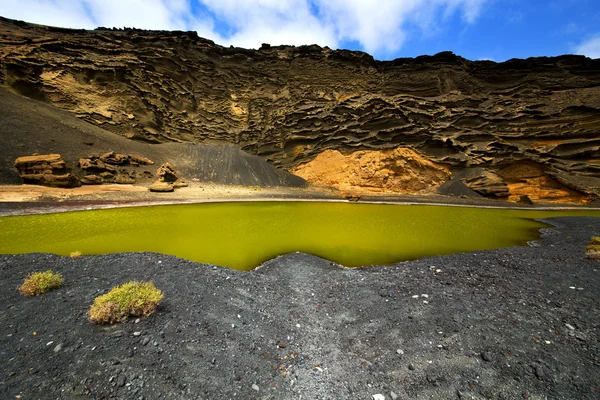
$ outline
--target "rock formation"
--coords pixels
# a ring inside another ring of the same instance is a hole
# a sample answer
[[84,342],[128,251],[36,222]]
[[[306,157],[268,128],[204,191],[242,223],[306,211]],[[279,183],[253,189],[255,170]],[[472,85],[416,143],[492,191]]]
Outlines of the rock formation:
[[29,184],[34,184],[47,186],[68,188],[81,186],[79,179],[70,172],[65,162],[59,154],[48,154],[46,155],[39,155],[25,156],[17,158],[14,163],[24,183]]
[[[338,150],[345,154],[358,150],[386,151],[400,147],[411,148],[432,162],[447,165],[455,175],[467,168],[480,167],[504,179],[498,171],[514,163],[535,163],[543,170],[538,184],[548,185],[549,180],[575,192],[597,195],[600,184],[600,61],[578,56],[544,57],[502,62],[480,61],[472,62],[448,52],[408,59],[377,61],[365,53],[309,46],[265,46],[259,50],[221,47],[190,32],[168,32],[129,30],[73,31],[0,19],[0,83],[12,91],[41,100],[74,113],[79,118],[126,137],[147,142],[226,142],[258,155],[277,166],[290,169],[310,161],[327,150]],[[507,184],[511,197],[549,193],[528,177],[528,186]]]
[[413,150],[405,148],[398,148],[389,150],[377,151],[364,150],[343,154],[336,150],[327,150],[319,154],[315,159],[292,170],[293,173],[314,184],[335,187],[339,189],[352,191],[361,190],[371,192],[404,193],[416,193],[429,190],[445,182],[450,176],[450,172],[445,168],[439,166],[425,159]]

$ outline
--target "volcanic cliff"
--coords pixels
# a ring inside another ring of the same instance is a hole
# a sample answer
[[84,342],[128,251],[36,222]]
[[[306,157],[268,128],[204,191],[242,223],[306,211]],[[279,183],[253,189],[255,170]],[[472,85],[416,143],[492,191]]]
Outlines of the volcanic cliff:
[[[46,27],[0,18],[0,83],[10,91],[42,101],[75,114],[78,118],[130,139],[154,143],[173,142],[231,143],[280,167],[291,170],[316,184],[323,183],[306,171],[320,170],[319,160],[331,163],[331,155],[355,164],[367,155],[369,167],[381,182],[378,189],[395,191],[390,182],[401,181],[407,165],[423,166],[433,177],[428,184],[435,187],[447,180],[465,185],[483,195],[502,197],[527,195],[534,199],[584,201],[600,195],[600,59],[572,56],[515,59],[500,63],[489,61],[470,61],[448,52],[414,58],[379,62],[366,53],[309,46],[263,46],[258,50],[222,47],[191,32],[176,32],[104,29],[89,31]],[[361,182],[342,171],[328,176],[327,184]],[[415,191],[428,183],[417,177]]]

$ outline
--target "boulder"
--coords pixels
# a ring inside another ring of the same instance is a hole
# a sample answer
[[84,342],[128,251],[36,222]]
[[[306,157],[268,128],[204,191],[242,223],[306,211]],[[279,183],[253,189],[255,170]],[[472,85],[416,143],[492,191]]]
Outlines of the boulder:
[[65,162],[59,154],[47,154],[45,155],[37,155],[20,157],[15,160],[14,164],[18,171],[22,179],[25,184],[34,184],[55,187],[69,188],[81,186],[81,183],[77,177],[70,172]]
[[176,174],[176,172],[173,166],[168,162],[166,162],[159,167],[157,171],[157,175],[158,175],[160,181],[165,182],[171,182],[169,183],[175,182],[178,178]]
[[174,187],[171,183],[158,180],[152,184],[149,189],[152,192],[172,192],[174,191]]
[[508,187],[502,178],[492,171],[484,168],[472,168],[462,172],[459,178],[468,188],[486,197],[506,197],[510,195]]

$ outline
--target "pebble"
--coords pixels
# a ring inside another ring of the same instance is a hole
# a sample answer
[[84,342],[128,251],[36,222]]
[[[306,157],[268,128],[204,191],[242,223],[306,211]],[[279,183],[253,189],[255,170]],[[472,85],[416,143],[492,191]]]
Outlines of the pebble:
[[141,336],[141,332],[139,331],[135,331],[134,333],[133,331],[133,336],[137,337],[140,336]]
[[544,374],[543,370],[541,366],[538,365],[534,367],[534,370],[536,377],[541,378],[543,378]]
[[394,392],[392,392],[394,391],[390,392],[390,396],[392,400],[397,400],[399,396]]
[[279,341],[277,347],[280,348],[286,348],[286,343],[283,341]]
[[421,297],[426,298],[430,297],[429,296],[428,294],[421,294]]
[[125,386],[126,380],[125,376],[121,375],[117,378],[117,385],[118,387],[122,387]]
[[575,327],[567,323],[567,324],[564,325],[570,330],[573,331],[575,330]]
[[258,385],[254,384],[253,383],[252,388],[253,390],[258,391],[259,391],[259,389]]
[[415,367],[412,363],[408,365],[408,369],[412,371],[415,370]]
[[488,351],[484,351],[481,355],[481,358],[485,361],[489,362],[493,361],[493,357],[492,353]]
[[404,355],[404,351],[401,349],[397,349],[396,352],[399,356],[403,356]]
[[143,338],[143,339],[141,343],[144,347],[145,346],[150,342],[150,339],[147,337]]
[[56,345],[53,350],[56,353],[60,352],[63,348],[63,344],[61,342],[60,344]]
[[372,394],[372,399],[375,400],[385,400],[385,396],[382,394],[374,394],[373,396]]

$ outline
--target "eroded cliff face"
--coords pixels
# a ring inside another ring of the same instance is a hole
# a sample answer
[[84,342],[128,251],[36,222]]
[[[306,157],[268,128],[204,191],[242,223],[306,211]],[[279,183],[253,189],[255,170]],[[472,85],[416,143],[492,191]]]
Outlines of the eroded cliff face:
[[[516,162],[536,163],[541,169],[541,180],[581,193],[600,194],[600,61],[578,56],[516,60],[499,63],[484,61],[472,62],[448,53],[379,63],[366,53],[332,50],[315,46],[264,46],[259,51],[220,47],[189,32],[110,31],[76,31],[30,25],[0,18],[0,83],[18,93],[42,100],[73,113],[84,120],[129,138],[151,142],[180,141],[198,142],[221,141],[232,143],[281,167],[291,169],[308,162],[326,150],[355,151],[412,148],[431,162],[444,164],[454,172],[477,166],[497,172]],[[536,184],[532,177],[511,187],[529,193],[527,186]]]

